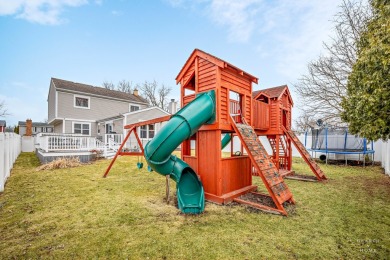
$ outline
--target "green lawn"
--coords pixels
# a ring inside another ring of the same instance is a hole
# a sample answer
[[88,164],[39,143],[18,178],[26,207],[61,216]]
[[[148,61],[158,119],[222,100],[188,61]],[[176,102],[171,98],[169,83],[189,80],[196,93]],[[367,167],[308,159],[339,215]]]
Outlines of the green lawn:
[[[297,202],[296,207],[290,208],[289,218],[264,213],[239,205],[220,206],[206,202],[206,213],[196,216],[181,215],[172,201],[168,206],[165,201],[165,177],[136,168],[137,158],[124,157],[119,159],[106,179],[101,178],[109,162],[105,160],[75,168],[44,171],[34,171],[39,164],[34,154],[22,153],[19,157],[6,186],[5,192],[0,195],[0,259],[41,258],[77,258],[186,259],[314,259],[384,259],[390,257],[390,178],[384,175],[379,167],[353,167],[320,165],[330,180],[326,183],[315,183],[286,180]],[[308,167],[299,159],[294,159],[294,169],[300,172],[308,172]]]

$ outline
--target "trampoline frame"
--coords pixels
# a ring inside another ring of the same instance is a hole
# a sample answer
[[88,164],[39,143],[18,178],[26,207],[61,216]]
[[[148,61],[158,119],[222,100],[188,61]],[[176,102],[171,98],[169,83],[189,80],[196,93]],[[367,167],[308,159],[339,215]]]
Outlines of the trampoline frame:
[[[313,157],[313,151],[314,153],[314,158],[316,158],[316,153],[318,152],[325,153],[326,155],[326,165],[328,162],[328,155],[331,154],[344,154],[345,165],[347,165],[348,160],[346,156],[346,155],[351,154],[358,154],[359,156],[359,162],[361,153],[363,156],[363,166],[365,166],[365,155],[370,153],[372,161],[372,165],[374,164],[375,152],[374,148],[373,147],[373,142],[371,142],[371,149],[367,149],[367,139],[362,137],[363,141],[363,148],[362,150],[356,149],[346,149],[347,140],[348,134],[348,130],[345,131],[344,138],[344,149],[328,149],[328,128],[325,128],[325,149],[317,149],[305,148],[309,151],[311,151]],[[306,131],[305,134],[305,139],[304,143],[305,147],[307,146],[307,141],[308,131]],[[318,142],[318,136],[315,141]]]

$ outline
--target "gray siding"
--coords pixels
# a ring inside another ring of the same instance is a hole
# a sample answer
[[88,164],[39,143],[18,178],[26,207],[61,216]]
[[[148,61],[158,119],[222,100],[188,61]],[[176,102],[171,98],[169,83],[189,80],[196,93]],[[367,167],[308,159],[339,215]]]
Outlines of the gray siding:
[[48,120],[49,122],[53,119],[55,118],[55,105],[56,107],[55,100],[55,96],[56,91],[54,87],[52,82],[51,82],[49,90],[48,101]]
[[[58,117],[61,118],[82,119],[87,120],[97,120],[117,115],[120,113],[125,113],[129,111],[129,103],[121,101],[115,100],[106,99],[90,96],[90,109],[78,108],[74,107],[74,98],[75,94],[62,92],[58,92]],[[132,104],[137,105],[142,108],[146,107],[146,105]],[[87,94],[82,96],[88,96]]]
[[61,123],[54,125],[54,133],[63,133],[63,126],[62,121]]
[[123,132],[123,118],[116,120],[112,123],[114,123],[113,130],[115,132],[118,134],[122,134]]

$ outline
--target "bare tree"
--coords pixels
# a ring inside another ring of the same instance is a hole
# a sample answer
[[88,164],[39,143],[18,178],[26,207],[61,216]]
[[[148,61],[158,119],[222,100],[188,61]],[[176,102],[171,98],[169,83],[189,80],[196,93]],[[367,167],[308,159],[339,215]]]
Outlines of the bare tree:
[[122,92],[131,93],[132,93],[133,89],[132,84],[132,82],[124,80],[122,80],[118,82],[117,86],[117,90]]
[[5,103],[6,102],[2,101],[0,103],[0,117],[4,117],[8,115],[10,114],[6,111],[8,111],[6,108]]
[[153,106],[157,106],[161,108],[166,110],[168,104],[167,97],[169,94],[171,90],[171,88],[164,85],[161,85],[161,87],[158,87],[158,85],[156,81],[150,82],[146,81],[142,84],[137,85],[137,88],[141,91],[141,95]]
[[302,111],[302,112],[301,116],[296,119],[295,123],[296,129],[294,130],[301,131],[305,131],[308,129],[312,128],[316,126],[316,120],[312,117],[308,116],[305,112],[306,111]]
[[112,82],[104,81],[102,84],[103,87],[110,90],[114,90],[115,88],[115,86]]
[[296,122],[297,125],[310,119],[313,123],[319,118],[328,124],[335,125],[343,124],[339,116],[342,111],[341,103],[342,99],[346,94],[346,89],[348,77],[357,58],[357,45],[361,33],[366,27],[369,20],[372,16],[371,6],[365,0],[344,0],[340,6],[340,10],[334,17],[334,25],[335,36],[331,38],[330,43],[323,43],[326,55],[321,55],[318,59],[313,61],[308,64],[308,72],[299,79],[298,83],[294,85],[297,93],[300,97],[300,102],[299,107],[303,110],[303,114]]
[[171,91],[171,89],[170,87],[166,87],[163,83],[160,88],[158,90],[159,103],[160,105],[158,106],[166,110],[168,107],[168,102],[167,97]]

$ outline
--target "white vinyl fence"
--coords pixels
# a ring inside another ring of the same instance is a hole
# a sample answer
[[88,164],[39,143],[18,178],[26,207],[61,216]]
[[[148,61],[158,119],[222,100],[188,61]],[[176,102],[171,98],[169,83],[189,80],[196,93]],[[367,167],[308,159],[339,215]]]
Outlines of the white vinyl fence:
[[388,142],[382,142],[382,156],[381,160],[382,166],[385,170],[385,173],[388,175],[390,175],[390,141],[386,141]]
[[0,133],[0,192],[4,192],[4,186],[7,179],[10,175],[11,170],[13,167],[13,165],[21,151],[21,138],[18,134],[12,133]]

